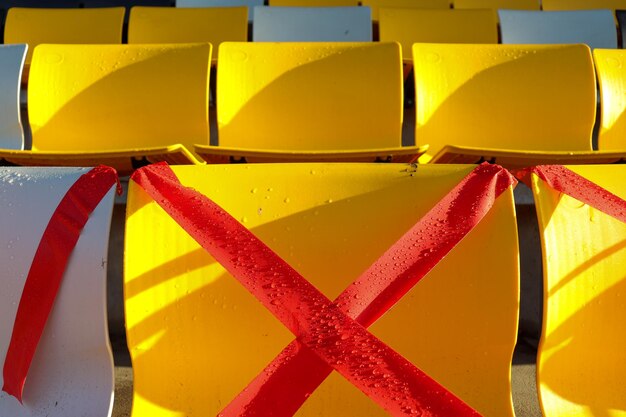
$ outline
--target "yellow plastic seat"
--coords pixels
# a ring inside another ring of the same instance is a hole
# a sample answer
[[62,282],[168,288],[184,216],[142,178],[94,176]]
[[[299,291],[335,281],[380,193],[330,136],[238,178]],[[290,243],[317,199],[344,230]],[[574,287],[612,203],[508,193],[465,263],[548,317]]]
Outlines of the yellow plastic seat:
[[489,43],[498,44],[498,21],[496,11],[489,9],[465,10],[425,10],[419,9],[381,8],[379,22],[380,41],[398,41],[402,46],[403,59],[407,62],[412,62],[412,44],[417,43]]
[[171,163],[200,163],[193,153],[193,144],[209,142],[208,105],[208,93],[211,44],[105,45],[41,45],[36,48],[31,68],[28,93],[28,108],[32,137],[32,151],[0,151],[0,158],[17,165],[91,166],[101,164],[113,166],[121,173],[128,173],[138,165],[165,160]]
[[453,0],[453,7],[456,9],[483,9],[487,8],[496,10],[501,9],[536,10],[540,9],[540,0]]
[[[290,332],[208,254],[137,184],[130,180],[125,243],[125,303],[127,338],[134,369],[133,416],[216,416],[293,338]],[[414,166],[402,164],[255,164],[237,165],[180,166],[171,168],[184,185],[193,188],[219,204],[332,300],[474,168],[470,166]],[[486,217],[434,269],[368,330],[486,416],[514,416],[510,390],[510,363],[516,337],[518,311],[519,279],[517,236],[512,190],[510,186],[498,199]],[[389,415],[335,372],[307,400],[296,416],[384,416]]]
[[208,42],[217,47],[224,41],[238,41],[245,42],[248,38],[248,7],[215,7],[193,8],[161,7],[146,7],[136,6],[131,9],[128,32],[128,44],[168,43],[183,43]]
[[542,0],[542,10],[574,10],[597,9],[610,9],[614,10],[621,9],[626,9],[626,0],[546,0]]
[[191,8],[214,7],[248,7],[248,20],[250,24],[254,17],[254,8],[257,6],[264,6],[264,0],[176,0],[175,6],[179,8]]
[[219,146],[196,146],[196,152],[209,162],[226,162],[230,159],[244,159],[249,162],[286,161],[373,161],[379,159],[401,161],[412,160],[424,152],[422,147],[401,147],[402,110],[402,64],[400,46],[395,43],[334,43],[318,42],[276,43],[252,42],[248,43],[223,43],[219,51],[217,85],[217,113],[219,140]]
[[379,21],[379,10],[382,8],[405,8],[428,9],[450,9],[451,5],[451,0],[362,0],[361,3],[364,6],[369,6],[372,11],[372,21]]
[[36,8],[23,8],[15,7],[8,10],[5,24],[4,43],[25,43],[29,46],[26,64],[30,65],[34,48],[39,44],[45,43],[60,44],[121,44],[125,7],[95,8],[60,8],[56,9]]
[[626,87],[626,71],[623,67],[626,62],[626,50],[595,49],[593,54],[600,90],[601,114],[601,121],[598,139],[598,150],[603,151],[613,151],[622,150],[626,154],[626,121],[623,116],[626,105],[623,92]]
[[416,143],[429,144],[428,152],[420,158],[420,162],[455,163],[475,163],[484,159],[508,167],[550,163],[610,162],[621,159],[619,155],[598,155],[592,151],[591,140],[596,108],[596,82],[590,48],[585,45],[483,45],[414,44],[413,51],[416,97]]
[[[543,332],[539,350],[537,372],[540,401],[544,416],[626,416],[626,398],[623,391],[624,359],[623,347],[626,339],[623,296],[626,286],[623,270],[626,265],[626,224],[596,209],[552,188],[537,176],[533,176],[533,188],[541,235],[544,263],[544,285]],[[623,165],[600,166],[568,166],[571,170],[622,198],[626,198],[626,190],[623,180],[626,170]]]

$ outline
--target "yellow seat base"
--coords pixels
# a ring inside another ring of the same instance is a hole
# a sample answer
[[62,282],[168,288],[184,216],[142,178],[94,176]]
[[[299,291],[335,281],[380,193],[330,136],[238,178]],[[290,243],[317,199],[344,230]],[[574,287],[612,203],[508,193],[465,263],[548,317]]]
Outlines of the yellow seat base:
[[572,165],[595,164],[608,164],[617,163],[626,160],[626,150],[610,152],[594,151],[583,151],[561,152],[491,149],[447,145],[431,159],[427,160],[429,163],[444,164],[475,164],[485,161],[501,165],[506,168],[521,168],[535,165],[566,164]]
[[114,168],[122,176],[130,175],[134,169],[140,166],[163,161],[173,165],[203,164],[197,158],[182,145],[173,145],[165,147],[140,150],[125,150],[106,152],[81,151],[69,152],[39,151],[22,151],[0,150],[0,164],[23,166],[72,166],[85,167],[101,165],[106,165]]
[[252,163],[285,162],[378,162],[382,161],[389,162],[409,163],[417,160],[419,156],[425,153],[428,145],[397,148],[377,149],[372,149],[360,151],[350,150],[326,151],[291,151],[279,150],[273,151],[244,149],[215,146],[197,145],[194,151],[208,163],[226,163],[232,161],[244,161]]

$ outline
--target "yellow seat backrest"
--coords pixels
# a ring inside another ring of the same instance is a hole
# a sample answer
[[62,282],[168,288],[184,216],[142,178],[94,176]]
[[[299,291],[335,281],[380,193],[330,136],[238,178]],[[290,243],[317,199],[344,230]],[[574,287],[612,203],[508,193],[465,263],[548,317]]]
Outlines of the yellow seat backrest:
[[595,0],[591,1],[585,0],[542,0],[542,10],[574,10],[597,9],[604,9],[621,10],[626,9],[626,0]]
[[270,150],[323,150],[383,148],[399,147],[401,143],[402,113],[402,64],[400,46],[395,43],[276,43],[223,43],[219,50],[217,85],[217,114],[220,146]]
[[361,3],[364,6],[370,6],[372,13],[372,21],[379,21],[379,8],[406,8],[429,9],[449,9],[451,6],[451,0],[374,0],[362,0]]
[[28,93],[28,108],[34,151],[98,151],[134,149],[149,146],[162,146],[182,144],[192,152],[194,144],[209,142],[208,97],[211,44],[107,45],[41,45],[36,48],[31,68]]
[[[626,331],[623,296],[626,291],[624,272],[626,265],[626,224],[571,197],[553,189],[537,177],[533,177],[533,186],[544,255],[544,324],[538,359],[538,386],[542,408],[545,416],[624,416],[626,408],[626,398],[623,393],[623,378],[625,367],[623,347],[626,342]],[[594,166],[569,166],[568,168],[624,199],[626,194],[623,178],[626,173],[626,167],[619,165],[598,165]]]
[[379,34],[381,41],[397,41],[402,45],[403,59],[409,62],[412,58],[412,43],[498,43],[498,19],[496,11],[492,9],[462,10],[438,10],[387,8],[381,8],[379,14]]
[[215,7],[197,8],[163,7],[146,7],[136,6],[131,9],[129,21],[128,38],[128,43],[180,43],[209,42],[217,48],[219,44],[225,41],[247,41],[248,23],[248,7]]
[[416,144],[430,144],[427,154],[419,161],[428,162],[444,145],[453,145],[506,150],[565,151],[592,151],[591,139],[596,109],[596,83],[591,51],[587,45],[481,45],[415,44],[413,50],[416,98]]
[[5,24],[4,43],[27,43],[29,47],[26,63],[30,64],[34,47],[43,43],[70,44],[121,44],[125,7],[112,7],[108,8],[49,9],[43,8],[9,8]]
[[508,9],[531,10],[540,10],[540,4],[539,0],[453,0],[453,7],[457,9],[481,9],[488,8],[497,10],[498,9]]
[[622,150],[626,149],[626,121],[623,114],[626,107],[626,103],[623,92],[626,87],[626,69],[623,68],[626,63],[626,51],[623,50],[595,49],[593,55],[599,84],[601,108],[601,123],[598,138],[598,150]]
[[[127,334],[134,370],[133,416],[216,416],[294,337],[271,314],[188,235],[144,190],[131,181],[129,190],[125,247],[125,305]],[[220,205],[332,300],[474,168],[468,165],[426,166],[413,170],[409,164],[333,164],[277,164],[178,166],[171,167],[183,185],[192,187]],[[517,332],[519,271],[517,256],[517,233],[511,187],[500,196],[486,217],[419,283],[369,329],[375,335],[486,416],[513,416],[510,388],[510,363]],[[306,401],[297,416],[387,416],[385,412],[335,372]]]

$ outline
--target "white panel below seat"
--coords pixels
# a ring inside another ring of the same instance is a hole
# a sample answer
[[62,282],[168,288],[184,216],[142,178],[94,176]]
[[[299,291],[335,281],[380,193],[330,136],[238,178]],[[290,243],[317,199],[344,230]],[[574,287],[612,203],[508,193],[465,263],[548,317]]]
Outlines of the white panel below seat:
[[614,14],[611,10],[596,9],[598,10],[539,11],[503,10],[498,10],[503,44],[573,44],[582,43],[586,44],[591,48],[599,48],[612,49],[617,48],[617,31]]
[[[4,392],[0,392],[0,417],[66,417],[79,416],[102,417],[110,416],[112,411],[114,376],[113,360],[108,335],[106,308],[106,276],[108,241],[115,190],[114,185],[91,215],[83,230],[70,259],[55,302],[31,365],[24,389],[23,405]],[[52,214],[71,185],[90,168],[24,168],[0,167],[0,290],[0,366],[4,363],[23,287],[38,244]],[[4,380],[0,374],[0,386]]]

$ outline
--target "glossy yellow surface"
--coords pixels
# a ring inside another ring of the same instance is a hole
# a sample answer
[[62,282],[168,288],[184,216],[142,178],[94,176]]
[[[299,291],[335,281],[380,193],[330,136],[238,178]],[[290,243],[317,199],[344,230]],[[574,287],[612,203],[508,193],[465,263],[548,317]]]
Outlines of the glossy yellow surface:
[[[219,146],[205,145],[195,145],[195,152],[208,163],[221,163],[238,162],[259,163],[294,162],[389,162],[412,163],[416,161],[419,156],[426,152],[428,146],[409,146],[363,150],[354,150],[340,151],[336,150],[320,151],[288,151],[266,150],[249,150],[237,148],[227,148]],[[0,149],[0,157],[3,157],[3,153]]]
[[379,20],[379,34],[381,41],[398,41],[402,46],[403,59],[409,62],[412,58],[412,44],[417,43],[489,43],[498,44],[498,19],[496,11],[491,9],[465,10],[429,10],[419,9],[381,8]]
[[601,114],[601,122],[598,140],[598,150],[626,150],[626,119],[623,114],[626,109],[626,98],[624,94],[626,83],[626,51],[622,50],[595,49],[593,54],[600,90]]
[[31,69],[28,93],[28,108],[33,140],[33,151],[97,152],[126,151],[130,154],[139,153],[142,148],[159,148],[182,143],[190,151],[195,143],[209,143],[208,94],[211,44],[164,44],[160,45],[41,45],[36,48]]
[[518,169],[536,165],[569,164],[579,165],[584,164],[607,164],[625,162],[626,154],[622,151],[609,151],[605,152],[595,151],[574,151],[570,152],[550,151],[522,151],[495,149],[488,149],[475,147],[446,145],[437,155],[436,159],[431,160],[435,163],[470,164],[480,163],[484,161],[500,165],[508,169]]
[[[130,181],[125,248],[125,305],[127,333],[134,371],[133,416],[214,416],[294,338],[291,334],[193,240],[141,189]],[[172,167],[182,183],[212,198],[260,238],[327,296],[334,299],[472,169],[470,165],[413,167],[403,164],[295,164],[213,165],[198,167]],[[517,236],[512,189],[500,196],[491,212],[451,253],[369,330],[485,415],[513,416],[510,388],[510,366],[517,330],[519,279]],[[310,397],[296,416],[387,416],[385,412],[335,372]]]
[[[623,347],[626,342],[626,325],[623,296],[626,291],[624,272],[626,265],[626,225],[619,221],[579,201],[552,189],[541,180],[534,176],[533,187],[539,222],[544,260],[544,328],[538,358],[538,386],[543,411],[545,416],[607,416],[614,417],[626,415],[626,399],[623,388],[623,377],[625,370]],[[626,168],[622,165],[568,166],[574,171],[625,199],[626,191],[623,179],[626,174]]]
[[428,152],[419,161],[428,162],[446,145],[450,145],[522,151],[592,151],[591,138],[596,108],[596,83],[591,51],[586,45],[481,45],[415,44],[413,50],[416,98],[416,144],[430,144]]
[[597,9],[626,9],[626,0],[591,0],[593,1],[585,0],[542,0],[542,10],[574,10]]
[[219,44],[225,41],[247,41],[248,23],[248,7],[207,7],[203,8],[147,7],[136,6],[131,9],[129,22],[128,43],[181,43],[208,42],[217,48]]
[[364,6],[370,6],[372,13],[372,21],[379,21],[379,10],[382,8],[405,8],[428,9],[449,9],[451,6],[451,0],[362,0],[361,3]]
[[220,146],[261,150],[291,151],[296,150],[365,150],[373,148],[401,147],[402,110],[402,63],[400,47],[397,43],[257,43],[223,43],[219,50],[217,85],[217,114]]
[[125,7],[112,7],[110,8],[83,8],[69,9],[61,8],[57,9],[35,8],[9,8],[5,24],[4,43],[27,43],[29,47],[26,63],[30,64],[35,46],[43,43],[66,44],[121,44]]
[[483,9],[487,8],[492,9],[507,9],[530,10],[540,10],[540,0],[453,0],[453,7],[457,9]]
[[0,150],[0,158],[10,165],[23,166],[42,166],[53,167],[57,166],[78,167],[91,167],[99,165],[104,165],[114,168],[120,176],[129,176],[137,167],[152,163],[165,162],[171,165],[186,164],[203,164],[193,153],[181,144],[167,146],[127,150],[95,151],[34,151]]

